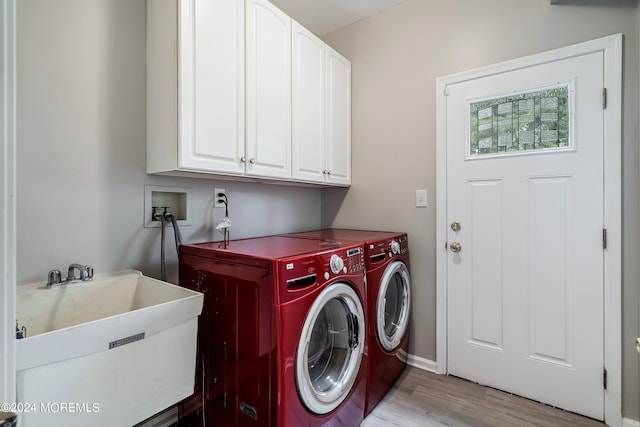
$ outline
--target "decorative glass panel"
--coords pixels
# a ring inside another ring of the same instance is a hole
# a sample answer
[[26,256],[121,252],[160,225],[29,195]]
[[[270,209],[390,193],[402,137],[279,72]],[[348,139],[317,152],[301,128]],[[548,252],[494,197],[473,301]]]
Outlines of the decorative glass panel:
[[571,145],[569,119],[569,100],[570,88],[568,83],[499,97],[470,102],[468,108],[468,127],[467,158],[508,154],[525,154],[532,151],[570,149]]

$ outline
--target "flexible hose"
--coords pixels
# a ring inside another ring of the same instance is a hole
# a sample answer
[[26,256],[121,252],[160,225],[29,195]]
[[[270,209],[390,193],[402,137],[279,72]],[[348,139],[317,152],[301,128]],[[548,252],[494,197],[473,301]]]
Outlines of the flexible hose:
[[166,271],[165,250],[165,224],[166,226],[164,215],[158,215],[160,216],[161,224],[161,280],[166,281]]
[[174,214],[166,214],[170,219],[173,227],[174,233],[175,244],[176,248],[176,252],[179,253],[179,247],[182,243],[182,237],[178,224],[177,220]]
[[165,246],[165,234],[166,222],[171,221],[174,231],[174,237],[175,241],[176,253],[179,254],[179,247],[182,242],[182,236],[175,215],[166,212],[163,214],[154,214],[154,218],[161,220],[161,280],[166,281],[166,269]]

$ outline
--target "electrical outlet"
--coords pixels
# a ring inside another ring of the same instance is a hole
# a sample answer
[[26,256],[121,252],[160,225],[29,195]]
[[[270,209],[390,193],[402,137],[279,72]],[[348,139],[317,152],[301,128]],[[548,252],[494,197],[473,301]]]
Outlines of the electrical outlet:
[[426,207],[428,206],[427,199],[427,191],[428,190],[425,189],[421,190],[416,190],[415,195],[415,203],[416,207]]
[[226,190],[223,188],[214,188],[214,207],[219,208],[217,207],[223,208],[225,207],[224,198],[217,196],[222,193],[226,195]]

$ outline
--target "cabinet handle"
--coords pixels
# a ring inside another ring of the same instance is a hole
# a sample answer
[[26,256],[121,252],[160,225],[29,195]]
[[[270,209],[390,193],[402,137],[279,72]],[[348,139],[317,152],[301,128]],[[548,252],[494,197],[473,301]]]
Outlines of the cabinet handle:
[[252,164],[255,164],[256,162],[255,158],[250,158],[249,162]]
[[242,156],[240,160],[242,163],[246,163],[246,157],[244,156]]
[[331,171],[329,170],[327,170],[326,173],[327,175],[331,175]]

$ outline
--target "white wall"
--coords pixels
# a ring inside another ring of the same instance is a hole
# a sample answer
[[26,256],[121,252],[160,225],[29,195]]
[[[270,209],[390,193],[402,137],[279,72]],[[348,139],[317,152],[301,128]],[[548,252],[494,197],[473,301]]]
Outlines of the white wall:
[[15,0],[1,0],[0,5],[0,82],[0,173],[0,216],[0,288],[0,402],[15,402],[15,350],[14,345],[15,307],[16,241],[15,227],[16,217],[15,192],[16,188],[15,177],[15,96],[16,67],[15,10]]
[[[637,356],[630,340],[638,334],[638,233],[639,217],[637,125],[638,119],[638,47],[635,6],[552,6],[545,0],[408,0],[393,8],[324,37],[325,41],[352,61],[352,94],[353,184],[349,191],[337,189],[322,190],[323,226],[357,227],[405,231],[409,234],[414,292],[410,352],[421,357],[435,361],[435,252],[435,162],[435,78],[616,33],[624,33],[623,200],[623,343],[623,416],[636,420],[640,419],[640,400]],[[429,192],[429,208],[415,208],[414,191],[425,187]]]
[[[17,4],[18,48],[18,97],[17,154],[18,204],[17,247],[18,283],[44,281],[49,270],[55,268],[63,270],[72,262],[91,264],[97,273],[135,267],[152,276],[159,277],[160,229],[143,229],[144,184],[192,187],[193,225],[181,228],[185,242],[219,240],[221,235],[213,229],[222,216],[224,209],[212,209],[213,187],[225,187],[230,200],[231,238],[240,238],[320,227],[320,189],[146,175],[145,61],[146,1],[139,0],[20,0]],[[167,229],[168,278],[176,281],[177,269],[172,231]]]

